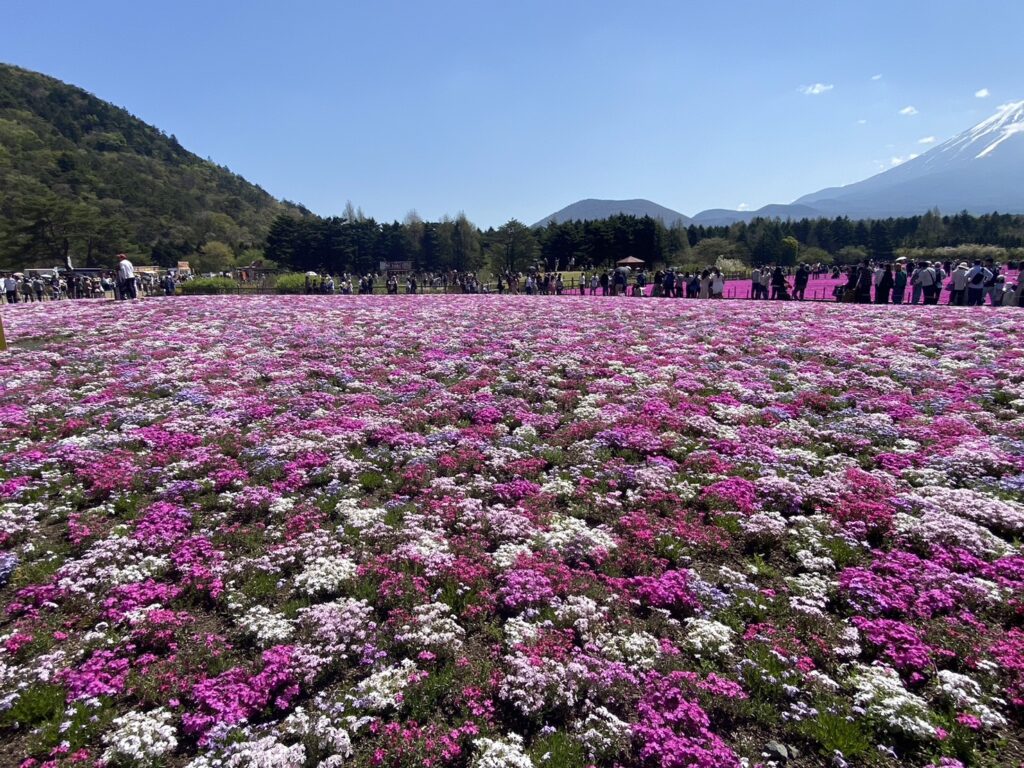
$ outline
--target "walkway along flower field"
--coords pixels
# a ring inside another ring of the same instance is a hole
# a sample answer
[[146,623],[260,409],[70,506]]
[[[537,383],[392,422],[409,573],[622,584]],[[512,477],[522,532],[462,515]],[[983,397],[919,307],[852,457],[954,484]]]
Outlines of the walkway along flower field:
[[1018,765],[1024,709],[1024,355],[1018,313],[869,306],[412,296],[167,299],[129,305],[58,303],[14,308],[4,314],[12,352],[3,359],[0,398],[0,764],[15,766],[393,766],[730,768],[743,765]]

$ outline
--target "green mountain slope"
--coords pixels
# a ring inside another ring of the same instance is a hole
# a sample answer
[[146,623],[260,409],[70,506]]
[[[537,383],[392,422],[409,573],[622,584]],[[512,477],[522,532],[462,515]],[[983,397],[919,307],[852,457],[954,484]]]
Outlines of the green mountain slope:
[[209,250],[230,263],[231,255],[221,242],[236,254],[262,243],[275,216],[289,210],[308,212],[278,201],[262,189],[226,169],[186,151],[174,138],[135,118],[131,114],[80,89],[40,74],[0,63],[0,268],[60,265],[70,255],[75,266],[107,265],[118,251],[127,251],[144,260],[170,265],[179,259],[202,259],[204,246],[216,242]]

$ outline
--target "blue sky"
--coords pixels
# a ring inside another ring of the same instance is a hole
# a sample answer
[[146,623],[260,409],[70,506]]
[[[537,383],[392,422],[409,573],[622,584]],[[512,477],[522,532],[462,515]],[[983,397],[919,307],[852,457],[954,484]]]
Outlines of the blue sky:
[[981,120],[1003,102],[1024,99],[1024,77],[1017,40],[1024,25],[1024,3],[1011,1],[821,0],[814,2],[485,2],[166,2],[60,2],[5,0],[0,28],[0,60],[40,71],[84,88],[176,136],[186,148],[237,171],[278,197],[301,202],[322,215],[341,213],[348,199],[379,220],[401,219],[412,208],[429,220],[464,211],[478,226],[496,226],[513,217],[530,223],[580,198],[647,198],[690,215],[707,208],[787,202],[818,188],[857,181],[930,146],[921,140],[942,141]]

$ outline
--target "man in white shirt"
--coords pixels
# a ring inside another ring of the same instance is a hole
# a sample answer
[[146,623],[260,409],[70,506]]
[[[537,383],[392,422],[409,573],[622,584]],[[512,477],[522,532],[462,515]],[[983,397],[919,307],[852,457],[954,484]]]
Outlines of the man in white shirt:
[[980,260],[975,260],[973,266],[966,272],[967,287],[967,306],[982,306],[984,299],[985,283],[990,280],[993,276],[992,272],[985,268],[982,264]]
[[966,290],[968,283],[968,266],[965,262],[961,262],[951,274],[952,284],[952,292],[950,304],[958,306],[964,306],[966,299]]
[[917,272],[917,279],[922,291],[924,304],[936,304],[938,300],[938,293],[936,285],[937,276],[933,268],[929,266],[926,262],[922,262]]
[[124,299],[128,298],[137,299],[137,293],[134,267],[125,254],[119,254],[118,274],[121,290],[121,298]]

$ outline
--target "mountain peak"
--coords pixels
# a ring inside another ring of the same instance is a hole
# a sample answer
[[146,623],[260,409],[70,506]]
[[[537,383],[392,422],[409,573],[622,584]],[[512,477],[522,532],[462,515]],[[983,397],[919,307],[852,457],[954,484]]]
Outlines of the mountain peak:
[[936,148],[939,152],[972,153],[974,159],[980,159],[991,155],[994,150],[1013,135],[1024,132],[1024,100],[1002,105],[993,115]]
[[602,220],[620,214],[640,217],[647,216],[661,220],[668,228],[677,222],[687,224],[691,220],[685,215],[645,199],[611,200],[588,198],[574,203],[538,221],[534,226],[546,226],[549,222],[562,223],[569,221],[591,221]]

